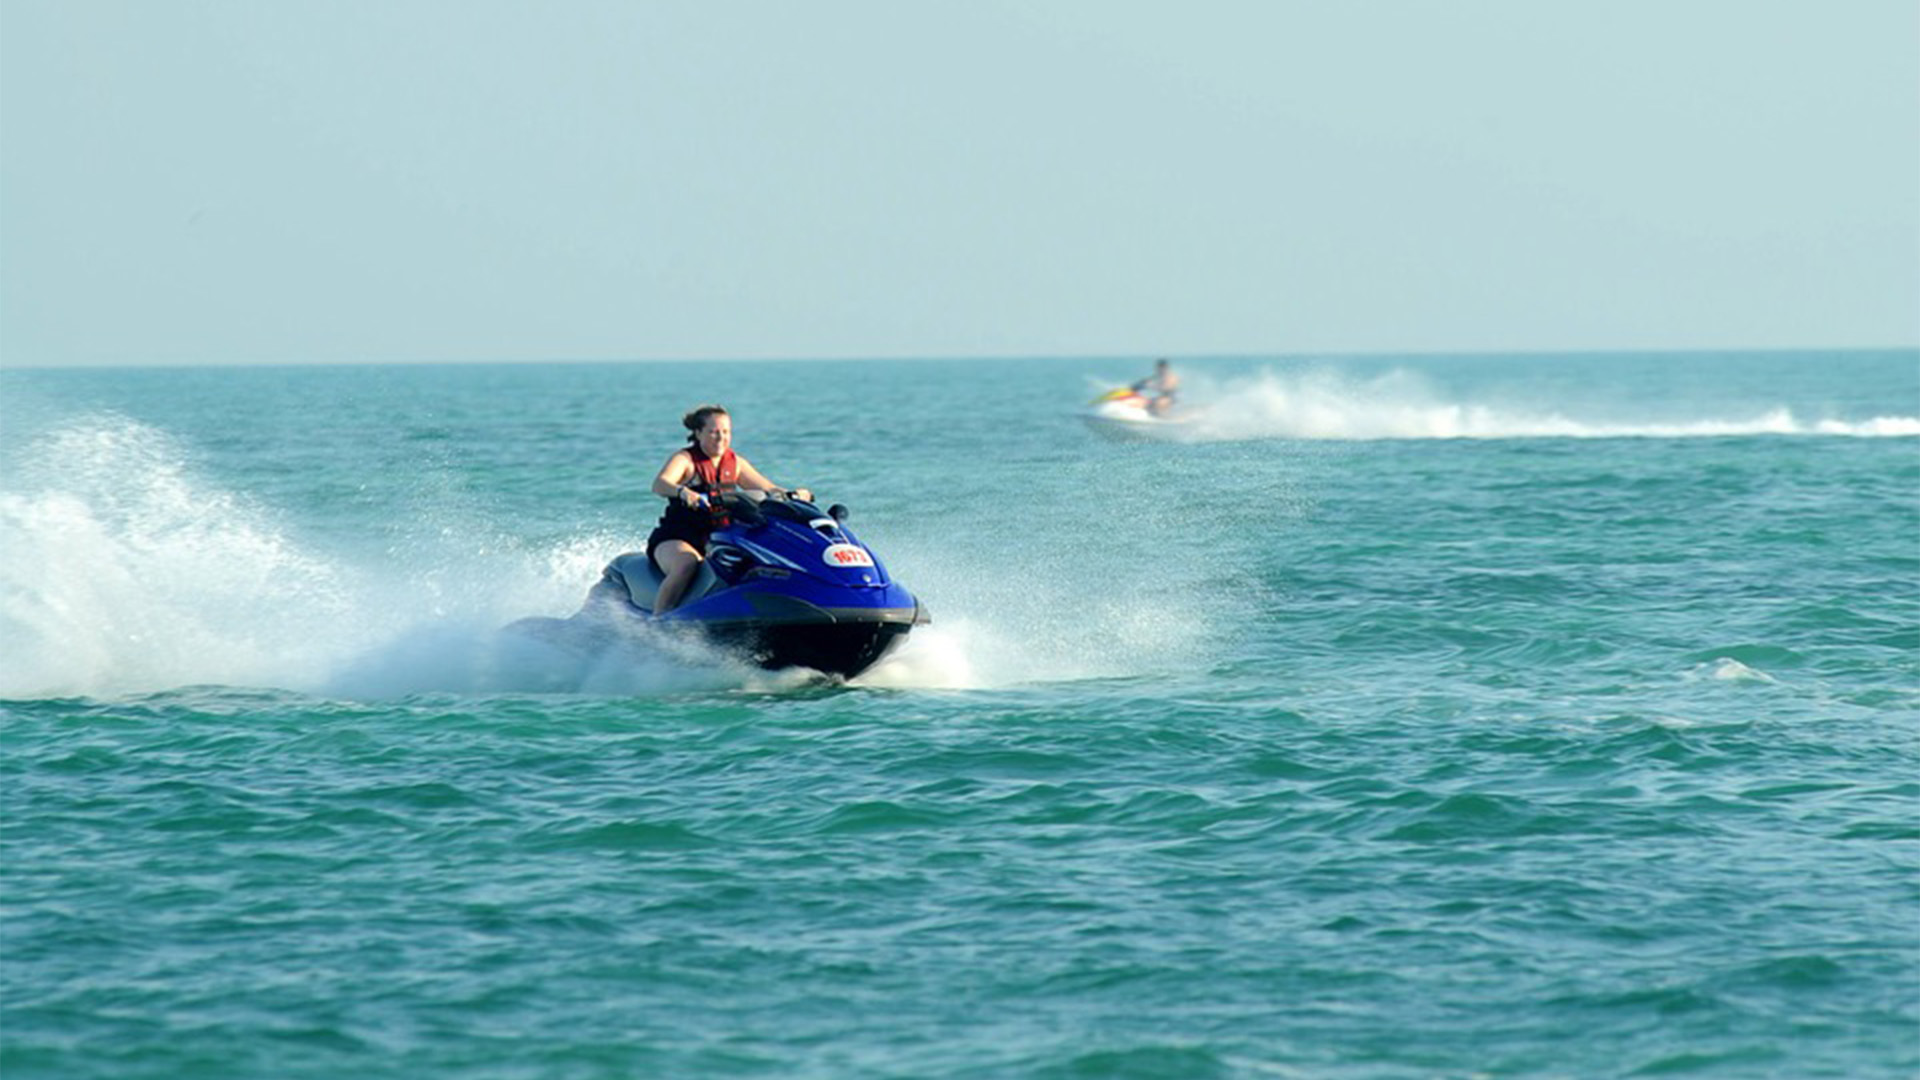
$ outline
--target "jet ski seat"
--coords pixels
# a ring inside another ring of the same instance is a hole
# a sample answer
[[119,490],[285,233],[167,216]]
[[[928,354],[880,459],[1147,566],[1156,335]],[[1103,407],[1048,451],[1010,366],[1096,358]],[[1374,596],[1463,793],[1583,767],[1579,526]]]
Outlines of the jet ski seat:
[[[588,593],[588,606],[601,602],[616,602],[650,615],[659,588],[664,578],[644,552],[628,552],[615,557],[604,569],[602,578]],[[680,602],[685,603],[704,595],[720,583],[708,561],[703,560],[695,577]]]

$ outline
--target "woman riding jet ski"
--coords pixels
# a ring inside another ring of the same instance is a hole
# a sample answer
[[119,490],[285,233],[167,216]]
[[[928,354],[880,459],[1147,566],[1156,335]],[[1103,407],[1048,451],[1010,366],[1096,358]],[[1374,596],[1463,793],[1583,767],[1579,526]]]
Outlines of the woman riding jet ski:
[[846,509],[836,505],[827,513],[792,493],[739,491],[711,499],[715,524],[704,555],[678,604],[657,615],[654,606],[665,576],[648,556],[634,551],[614,558],[574,619],[593,623],[640,617],[660,627],[688,627],[768,668],[801,667],[850,678],[866,670],[902,641],[912,628],[931,620],[910,591],[892,580],[878,558],[845,527]]
[[651,485],[669,503],[644,552],[624,553],[608,565],[580,613],[569,620],[523,620],[514,627],[550,640],[597,642],[599,630],[633,617],[660,625],[690,627],[770,668],[801,666],[850,678],[872,665],[916,625],[930,620],[911,593],[891,581],[881,563],[844,526],[844,506],[824,513],[812,504],[810,491],[782,491],[731,449],[731,420],[724,407],[703,404],[683,417],[690,444],[671,455]]

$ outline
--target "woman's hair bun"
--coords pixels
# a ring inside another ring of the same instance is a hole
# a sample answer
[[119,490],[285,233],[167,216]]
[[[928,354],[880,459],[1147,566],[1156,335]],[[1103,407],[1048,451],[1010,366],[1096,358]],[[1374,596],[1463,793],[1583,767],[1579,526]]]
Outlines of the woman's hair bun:
[[716,404],[701,404],[683,416],[683,424],[689,432],[697,433],[704,427],[711,416],[718,415],[729,415],[727,410],[723,406]]

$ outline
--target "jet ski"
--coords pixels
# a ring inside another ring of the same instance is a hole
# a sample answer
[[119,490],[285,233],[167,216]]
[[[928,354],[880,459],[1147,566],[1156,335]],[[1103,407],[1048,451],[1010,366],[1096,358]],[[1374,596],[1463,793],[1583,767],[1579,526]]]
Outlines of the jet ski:
[[1090,427],[1100,434],[1119,439],[1151,439],[1176,437],[1187,429],[1194,417],[1191,412],[1184,410],[1156,414],[1150,407],[1150,398],[1133,387],[1119,387],[1093,398],[1081,415]]
[[640,624],[692,632],[769,670],[798,667],[851,679],[873,665],[931,618],[916,597],[890,577],[882,562],[846,527],[847,509],[837,504],[826,511],[784,492],[733,491],[709,502],[716,521],[701,567],[678,606],[659,616],[651,610],[663,577],[643,551],[621,554],[607,565],[580,612],[570,619],[524,619],[509,628],[574,647]]

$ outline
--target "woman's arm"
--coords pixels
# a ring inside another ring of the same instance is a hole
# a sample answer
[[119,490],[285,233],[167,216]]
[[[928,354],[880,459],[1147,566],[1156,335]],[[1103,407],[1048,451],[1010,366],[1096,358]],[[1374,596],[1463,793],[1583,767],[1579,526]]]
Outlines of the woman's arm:
[[654,494],[670,499],[679,499],[691,506],[697,506],[699,495],[685,488],[684,484],[692,472],[692,461],[689,452],[682,450],[672,454],[650,485]]

